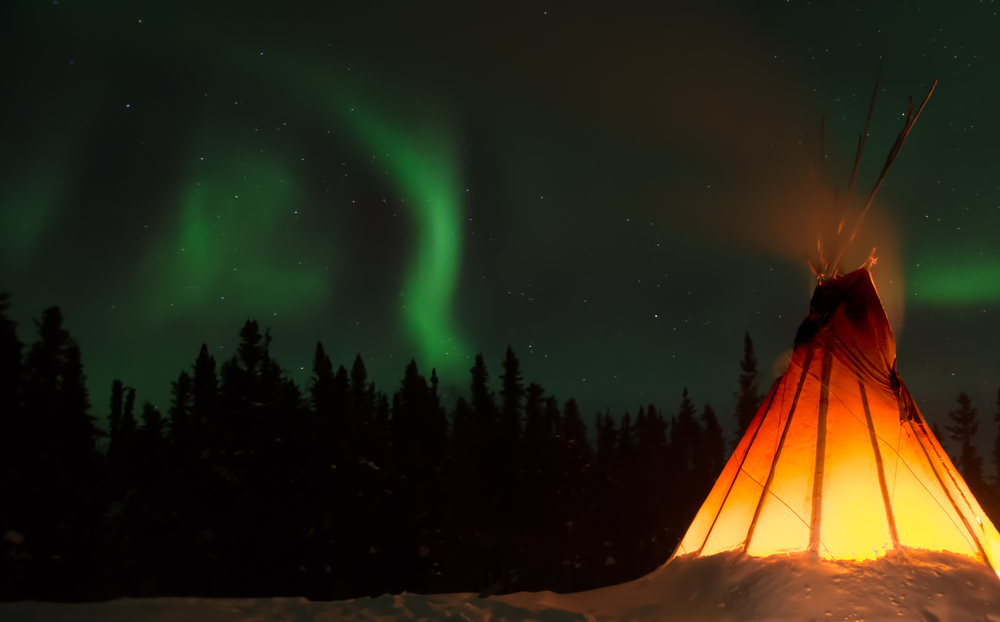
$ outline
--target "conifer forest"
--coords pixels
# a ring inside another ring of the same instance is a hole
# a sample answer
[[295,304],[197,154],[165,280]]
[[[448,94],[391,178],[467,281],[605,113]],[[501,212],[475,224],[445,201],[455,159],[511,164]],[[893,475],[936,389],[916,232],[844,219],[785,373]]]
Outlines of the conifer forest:
[[[727,438],[712,407],[685,392],[670,404],[644,404],[631,413],[584,412],[573,398],[557,399],[540,384],[523,378],[516,353],[509,348],[496,368],[479,354],[470,370],[467,393],[449,411],[440,403],[437,372],[408,363],[397,386],[377,387],[369,380],[362,355],[343,365],[331,360],[317,343],[308,386],[296,386],[270,354],[271,335],[252,319],[238,329],[238,347],[232,358],[217,361],[204,345],[171,383],[171,402],[164,411],[139,400],[125,377],[89,394],[81,350],[64,327],[60,309],[49,308],[36,320],[31,344],[7,314],[11,296],[3,294],[0,307],[0,600],[94,601],[120,597],[187,596],[224,597],[303,596],[317,601],[396,593],[579,591],[636,579],[666,562],[759,406],[770,379],[759,377],[750,336],[745,337],[735,389],[734,436]],[[992,510],[996,496],[973,440],[979,425],[977,410],[963,393],[946,429],[957,465],[975,494]],[[1000,436],[992,459],[1000,460]]]

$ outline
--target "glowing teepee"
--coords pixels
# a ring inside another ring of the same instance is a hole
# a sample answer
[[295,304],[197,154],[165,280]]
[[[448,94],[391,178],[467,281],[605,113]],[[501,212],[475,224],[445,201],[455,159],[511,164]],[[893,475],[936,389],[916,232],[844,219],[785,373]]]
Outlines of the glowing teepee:
[[1000,536],[931,431],[896,372],[895,340],[868,270],[864,268],[816,286],[809,313],[798,332],[789,368],[773,385],[758,412],[673,555],[704,555],[739,549],[755,557],[791,552],[810,552],[824,559],[872,559],[897,549],[912,548],[946,551],[978,558],[996,570],[1000,561]]

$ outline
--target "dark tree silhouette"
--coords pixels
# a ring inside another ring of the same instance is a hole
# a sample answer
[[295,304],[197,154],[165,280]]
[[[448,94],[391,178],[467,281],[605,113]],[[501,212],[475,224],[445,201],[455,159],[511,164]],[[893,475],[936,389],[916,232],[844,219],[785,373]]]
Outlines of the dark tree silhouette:
[[[156,407],[149,402],[144,402],[142,413],[142,426],[138,429],[136,440],[140,463],[140,473],[147,469],[155,470],[160,468],[162,454],[165,450],[164,434],[165,428],[163,416]],[[148,476],[141,479],[150,479]]]
[[471,373],[470,391],[471,397],[471,405],[476,415],[480,429],[486,434],[492,434],[496,421],[496,406],[493,393],[489,388],[489,375],[482,354],[478,353],[475,358]]
[[524,445],[525,471],[530,475],[529,480],[535,481],[544,480],[549,468],[548,459],[552,451],[552,442],[559,425],[559,410],[554,398],[545,396],[545,389],[536,382],[532,382],[525,390],[524,413]]
[[611,579],[617,579],[620,574],[621,538],[624,531],[624,516],[622,512],[622,483],[620,479],[621,465],[619,450],[621,444],[620,435],[614,418],[607,410],[604,414],[596,413],[597,441],[596,446],[594,488],[593,497],[596,502],[593,509],[594,533],[601,536],[591,539],[591,556],[597,572]]
[[171,384],[171,404],[169,412],[169,438],[174,447],[175,451],[182,455],[187,456],[195,451],[192,408],[193,403],[192,390],[192,378],[186,371],[182,371],[179,375],[177,380]]
[[[669,540],[673,544],[680,538],[697,511],[707,492],[706,488],[711,485],[708,481],[705,471],[708,467],[706,457],[701,454],[705,446],[705,433],[697,420],[695,407],[685,387],[677,415],[671,428],[670,439],[672,473],[676,483],[675,506],[671,512]],[[665,552],[668,557],[672,550]]]
[[701,421],[704,426],[704,433],[702,439],[702,445],[698,453],[698,458],[696,462],[697,471],[702,481],[702,497],[707,494],[724,467],[726,458],[726,445],[721,427],[713,410],[710,405],[706,404],[701,415]]
[[[305,401],[270,353],[270,335],[251,319],[242,326],[235,355],[218,367],[204,344],[191,367],[172,382],[166,417],[147,402],[136,417],[136,391],[119,380],[112,382],[105,457],[94,451],[98,435],[90,413],[79,349],[62,326],[58,309],[47,310],[38,323],[39,338],[23,358],[13,323],[6,316],[8,297],[0,297],[0,401],[9,408],[0,417],[16,435],[2,437],[0,487],[5,503],[0,504],[0,598],[92,599],[125,596],[248,596],[305,595],[312,599],[337,599],[404,591],[495,593],[514,590],[580,590],[637,578],[657,568],[669,557],[725,461],[726,447],[717,418],[708,404],[699,416],[686,390],[671,425],[653,403],[619,419],[608,411],[597,414],[593,449],[576,401],[569,399],[564,408],[537,383],[525,383],[514,350],[507,348],[495,395],[481,354],[470,370],[469,392],[446,414],[439,401],[436,369],[426,379],[411,361],[391,398],[371,383],[360,353],[349,368],[334,363],[317,343]],[[756,362],[746,336],[741,392],[756,409]],[[952,415],[951,434],[975,435],[975,412],[967,398]],[[971,487],[982,480],[981,463],[965,441],[960,465]]]
[[207,343],[202,345],[193,367],[192,394],[192,416],[194,433],[201,441],[203,448],[209,452],[219,452],[221,448],[221,430],[217,420],[219,394],[218,379],[216,371],[216,361],[208,352]]
[[544,388],[537,383],[530,383],[525,390],[523,449],[523,475],[520,492],[521,504],[525,511],[519,535],[517,563],[518,562],[522,589],[530,589],[545,585],[549,570],[555,562],[547,542],[552,526],[547,512],[551,485],[553,481],[553,464],[556,436],[561,425],[559,408],[554,397],[546,397]]
[[764,397],[759,394],[756,382],[758,371],[758,362],[755,356],[753,343],[747,331],[744,341],[744,353],[740,365],[742,372],[739,379],[739,390],[736,394],[736,408],[735,412],[736,426],[733,439],[734,447],[743,436],[751,423]]
[[688,476],[687,482],[692,482],[691,476],[695,475],[699,468],[702,459],[699,454],[704,444],[703,432],[696,419],[696,409],[685,387],[677,415],[671,428],[671,448],[678,473]]
[[[305,479],[310,482],[310,488],[328,490],[328,495],[313,508],[314,512],[308,519],[315,537],[309,538],[311,550],[316,553],[309,557],[308,567],[326,570],[325,558],[347,560],[353,554],[347,537],[338,537],[338,534],[350,534],[357,538],[356,517],[342,511],[341,501],[356,494],[357,472],[346,454],[349,446],[345,434],[346,407],[348,389],[334,367],[321,342],[317,342],[312,365],[312,374],[308,386],[308,393],[311,406],[311,423],[304,433],[312,432],[311,459]],[[333,586],[323,597],[340,597],[347,589],[346,584],[350,581],[343,564],[336,564],[331,570]]]
[[508,345],[502,364],[499,417],[497,424],[495,443],[497,451],[496,496],[495,519],[499,533],[504,534],[498,545],[506,552],[499,560],[502,577],[509,582],[512,572],[515,576],[523,562],[518,554],[523,529],[527,523],[524,492],[527,476],[522,437],[523,423],[523,402],[525,393],[519,360],[512,349]]
[[314,412],[327,430],[328,440],[332,445],[336,440],[335,431],[337,427],[335,423],[335,392],[334,385],[335,381],[333,364],[327,355],[321,342],[317,342],[312,365],[312,376],[308,385],[309,398]]
[[456,466],[467,471],[455,481],[463,481],[463,493],[468,499],[463,505],[460,533],[462,542],[469,548],[464,556],[475,570],[477,589],[484,589],[507,577],[509,559],[504,537],[510,521],[506,508],[500,508],[507,491],[503,477],[508,465],[500,445],[501,429],[495,397],[489,386],[489,375],[483,356],[479,352],[470,371],[470,398],[471,416],[466,427],[456,412],[456,425],[463,425],[466,429],[460,433],[468,441],[467,449],[461,450]]
[[[6,292],[0,292],[0,422],[5,430],[12,431],[16,429],[20,382],[23,371],[22,359],[23,355],[23,345],[16,334],[16,323],[7,316],[10,305],[10,294]],[[10,434],[4,437],[10,439]],[[3,449],[9,449],[4,444]]]
[[589,494],[592,482],[593,460],[592,451],[587,441],[586,428],[574,399],[568,399],[563,408],[561,425],[555,439],[553,473],[553,482],[550,499],[552,516],[555,520],[554,538],[561,553],[562,570],[554,580],[558,591],[575,591],[591,587],[588,579],[592,572],[587,555],[591,523],[589,512]]
[[95,446],[99,433],[89,412],[89,403],[79,348],[64,328],[61,311],[54,307],[45,310],[37,324],[39,339],[28,352],[23,387],[23,418],[18,430],[22,436],[12,451],[11,459],[16,466],[12,478],[11,495],[3,500],[10,509],[7,528],[15,533],[23,554],[13,573],[24,596],[35,598],[85,598],[89,574],[95,564],[99,524],[103,502],[101,458]]
[[109,461],[112,461],[121,440],[124,388],[121,380],[115,379],[112,383],[112,388],[110,402],[110,411],[108,421],[108,442],[106,451],[106,455]]
[[638,566],[645,574],[661,564],[667,549],[672,526],[670,517],[678,503],[678,497],[687,475],[677,470],[671,444],[667,440],[668,426],[666,421],[652,402],[646,407],[639,407],[635,422],[636,444],[636,482],[633,495],[637,500],[637,516],[641,517],[641,523],[635,535],[638,561]]
[[612,477],[616,469],[617,463],[617,456],[616,451],[619,444],[619,432],[614,418],[607,412],[595,414],[596,429],[597,433],[596,452],[598,476],[602,479],[607,479]]
[[522,401],[524,394],[523,380],[520,371],[519,361],[512,349],[508,345],[502,366],[503,372],[500,377],[502,387],[500,394],[501,401],[500,424],[503,436],[510,445],[514,446],[521,435]]
[[131,387],[125,387],[125,396],[122,414],[122,418],[118,438],[114,443],[119,447],[118,454],[120,453],[121,467],[126,485],[134,483],[137,478],[133,467],[137,452],[136,445],[137,420],[135,416],[135,410],[136,390]]
[[[444,521],[440,511],[442,496],[441,482],[438,476],[444,464],[447,451],[447,421],[436,392],[436,381],[429,385],[424,377],[419,374],[415,360],[407,365],[399,390],[394,395],[391,423],[396,481],[394,493],[397,504],[397,537],[394,547],[398,564],[396,568],[398,589],[423,592],[434,591],[444,558],[441,536]],[[431,378],[437,378],[434,370]]]
[[379,426],[375,419],[375,409],[376,393],[374,383],[369,383],[366,368],[360,353],[355,356],[350,373],[350,384],[351,438],[359,455],[369,460],[381,460],[380,449],[383,440],[380,433]]
[[0,431],[0,525],[0,531],[7,535],[0,543],[0,599],[13,598],[16,587],[12,580],[16,572],[23,572],[24,563],[19,560],[24,552],[24,533],[18,529],[23,529],[27,521],[20,515],[23,511],[14,504],[24,499],[27,492],[25,485],[28,475],[24,452],[25,443],[32,441],[27,435],[34,432],[25,420],[25,413],[21,407],[21,384],[24,373],[23,360],[23,345],[16,334],[16,323],[7,316],[10,303],[10,294],[0,291]]
[[[257,322],[249,319],[241,330],[237,353],[222,365],[219,415],[221,435],[221,453],[218,463],[229,483],[219,495],[226,504],[221,508],[220,535],[224,539],[219,544],[233,562],[231,580],[248,592],[257,593],[266,584],[279,593],[287,593],[301,574],[295,553],[300,546],[294,516],[300,510],[303,458],[307,451],[297,431],[300,418],[301,398],[297,387],[285,377],[279,365],[270,355],[270,332],[261,333]],[[269,498],[269,503],[261,505],[255,500]]]
[[[643,495],[645,471],[637,453],[637,426],[633,424],[630,414],[626,412],[622,417],[618,435],[617,457],[615,474],[618,484],[617,499],[613,501],[617,508],[619,519],[615,558],[614,580],[623,581],[641,576],[642,572],[640,568],[645,566],[646,560],[647,540],[646,527],[652,525],[642,512],[649,511]],[[653,445],[659,446],[662,455],[660,459],[665,463],[666,438],[664,433],[663,439]],[[666,499],[667,490],[661,490],[661,495]]]
[[974,438],[978,429],[977,410],[971,406],[971,400],[967,394],[961,392],[957,399],[958,408],[948,413],[953,425],[946,427],[951,437],[960,443],[961,451],[958,461],[958,468],[973,494],[978,497],[985,492],[985,484],[982,472],[982,459],[979,455],[974,444]]

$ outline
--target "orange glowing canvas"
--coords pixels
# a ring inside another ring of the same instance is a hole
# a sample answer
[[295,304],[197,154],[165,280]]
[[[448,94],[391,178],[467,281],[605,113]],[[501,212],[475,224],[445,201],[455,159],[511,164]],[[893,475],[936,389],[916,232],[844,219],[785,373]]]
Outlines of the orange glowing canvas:
[[980,559],[996,570],[1000,557],[1000,536],[929,428],[896,371],[895,341],[869,271],[864,268],[819,285],[813,295],[808,316],[799,329],[789,369],[773,384],[762,405],[673,555],[706,555],[737,549],[753,556],[809,551],[824,559],[874,559],[896,549],[910,548],[952,552]]

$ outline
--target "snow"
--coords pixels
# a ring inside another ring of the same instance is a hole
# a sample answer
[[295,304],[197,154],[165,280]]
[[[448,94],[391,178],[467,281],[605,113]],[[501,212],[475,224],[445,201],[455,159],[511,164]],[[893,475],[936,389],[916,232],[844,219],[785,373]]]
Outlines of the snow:
[[193,622],[304,622],[308,621],[385,622],[400,620],[494,622],[654,621],[811,620],[855,621],[920,620],[927,622],[1000,621],[1000,579],[981,562],[950,554],[907,549],[867,562],[839,562],[812,560],[801,554],[755,558],[732,552],[701,558],[679,557],[645,577],[629,583],[576,594],[520,593],[481,599],[472,594],[429,595],[401,594],[334,602],[313,602],[300,598],[228,599],[174,598],[126,599],[90,604],[63,604],[28,602],[0,604],[0,618],[6,622],[59,622],[65,620],[85,622],[162,622],[183,620]]

